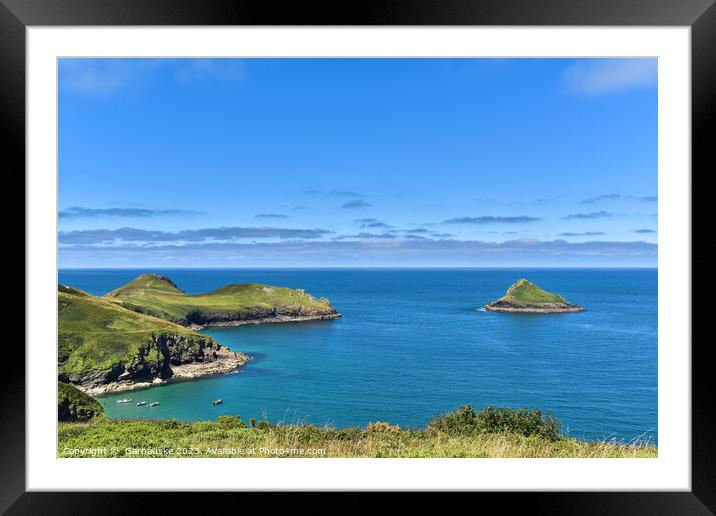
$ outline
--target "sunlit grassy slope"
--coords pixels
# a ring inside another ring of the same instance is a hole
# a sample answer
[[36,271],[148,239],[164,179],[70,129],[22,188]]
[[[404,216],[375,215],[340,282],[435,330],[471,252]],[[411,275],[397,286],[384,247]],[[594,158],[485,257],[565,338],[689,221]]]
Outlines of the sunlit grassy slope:
[[500,300],[512,303],[526,304],[549,303],[568,303],[562,296],[545,291],[540,288],[526,279],[520,279],[511,286],[506,293]]
[[197,333],[177,324],[129,310],[119,304],[108,299],[91,295],[81,290],[60,285],[58,291],[58,372],[61,377],[71,376],[76,377],[108,371],[120,364],[130,364],[141,354],[147,363],[161,361],[160,352],[156,346],[151,345],[158,336],[169,335],[184,337],[184,341],[188,347],[198,347],[200,342],[216,344],[211,338]]

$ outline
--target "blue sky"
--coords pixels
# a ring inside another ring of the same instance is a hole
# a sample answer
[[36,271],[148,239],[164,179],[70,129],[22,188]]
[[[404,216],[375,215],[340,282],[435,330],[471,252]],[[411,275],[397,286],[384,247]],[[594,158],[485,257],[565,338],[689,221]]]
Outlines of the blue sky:
[[657,61],[647,59],[64,59],[59,62],[59,249],[60,267],[348,267],[437,266],[588,267],[657,266]]

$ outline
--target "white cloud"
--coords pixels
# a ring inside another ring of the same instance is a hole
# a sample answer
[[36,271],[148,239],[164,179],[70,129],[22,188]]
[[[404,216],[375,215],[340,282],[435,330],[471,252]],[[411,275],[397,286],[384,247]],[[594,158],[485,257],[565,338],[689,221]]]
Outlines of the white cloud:
[[[383,265],[416,266],[509,266],[513,265],[588,266],[621,266],[625,264],[644,266],[656,266],[658,244],[641,241],[599,241],[571,242],[561,239],[546,241],[534,239],[518,239],[501,242],[418,239],[398,237],[377,238],[371,234],[355,235],[347,239],[324,240],[317,238],[310,241],[289,237],[273,242],[221,242],[207,241],[205,231],[192,241],[186,237],[183,244],[165,233],[128,235],[127,240],[111,244],[100,240],[117,234],[102,235],[101,231],[60,235],[64,245],[58,246],[61,267],[106,265],[126,259],[133,263],[160,264],[168,256],[176,257],[193,266],[225,262],[241,255],[252,266],[371,266]],[[127,241],[141,237],[151,241],[141,242]],[[142,232],[128,228],[119,231]]]
[[163,70],[168,70],[169,77],[175,80],[185,82],[207,80],[222,82],[238,81],[246,78],[245,60],[239,59],[185,58],[181,59],[167,58],[65,58],[60,61],[59,72],[59,84],[63,90],[78,94],[109,94],[130,86],[139,85],[154,78],[155,74]]
[[656,59],[645,59],[627,58],[625,59],[591,59],[581,60],[567,67],[564,72],[564,82],[568,90],[578,94],[593,96],[626,91],[632,89],[656,86],[658,78],[657,74],[658,66]]
[[59,67],[59,83],[61,88],[74,93],[86,94],[90,93],[110,93],[126,86],[154,66],[152,60],[140,59],[106,59],[73,58],[69,59],[61,59]]

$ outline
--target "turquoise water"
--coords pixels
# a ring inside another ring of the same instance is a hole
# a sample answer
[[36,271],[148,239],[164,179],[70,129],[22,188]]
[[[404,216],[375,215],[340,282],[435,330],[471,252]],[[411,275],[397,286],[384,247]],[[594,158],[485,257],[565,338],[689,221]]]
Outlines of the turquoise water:
[[[353,426],[379,420],[408,427],[421,427],[434,415],[463,404],[542,408],[562,421],[564,432],[579,438],[630,440],[642,436],[657,441],[657,273],[656,269],[604,270],[593,269],[355,270],[162,270],[60,270],[60,282],[102,295],[146,271],[166,274],[188,293],[206,292],[229,283],[257,282],[305,289],[314,295],[329,297],[344,318],[332,321],[206,329],[205,333],[232,349],[254,357],[239,373],[171,384],[99,398],[110,418],[175,418],[185,420],[208,420],[222,414],[277,421]],[[522,276],[587,308],[586,312],[570,314],[505,314],[481,311],[480,306],[501,296],[509,285]],[[123,397],[162,403],[154,408],[115,403]],[[211,406],[214,398],[224,398],[223,405]]]

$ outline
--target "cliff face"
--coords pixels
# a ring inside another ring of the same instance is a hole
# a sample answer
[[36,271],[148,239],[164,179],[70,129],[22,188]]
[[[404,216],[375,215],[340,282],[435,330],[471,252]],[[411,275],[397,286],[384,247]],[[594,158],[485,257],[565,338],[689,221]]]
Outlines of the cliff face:
[[342,316],[334,310],[318,310],[313,308],[301,306],[279,306],[270,308],[258,307],[252,307],[242,311],[228,312],[190,311],[185,318],[178,323],[198,328],[209,326],[236,326],[244,324],[252,324],[272,322],[293,322],[305,320],[328,320],[338,318]]
[[[152,335],[149,341],[139,347],[136,354],[126,360],[121,360],[106,370],[88,370],[77,373],[60,373],[59,381],[75,385],[87,393],[94,394],[127,390],[164,382],[172,378],[191,377],[213,374],[231,372],[248,362],[250,357],[241,353],[236,353],[222,347],[211,338],[202,336],[196,337],[167,333]],[[188,364],[194,365],[192,374],[184,375],[181,367]]]

